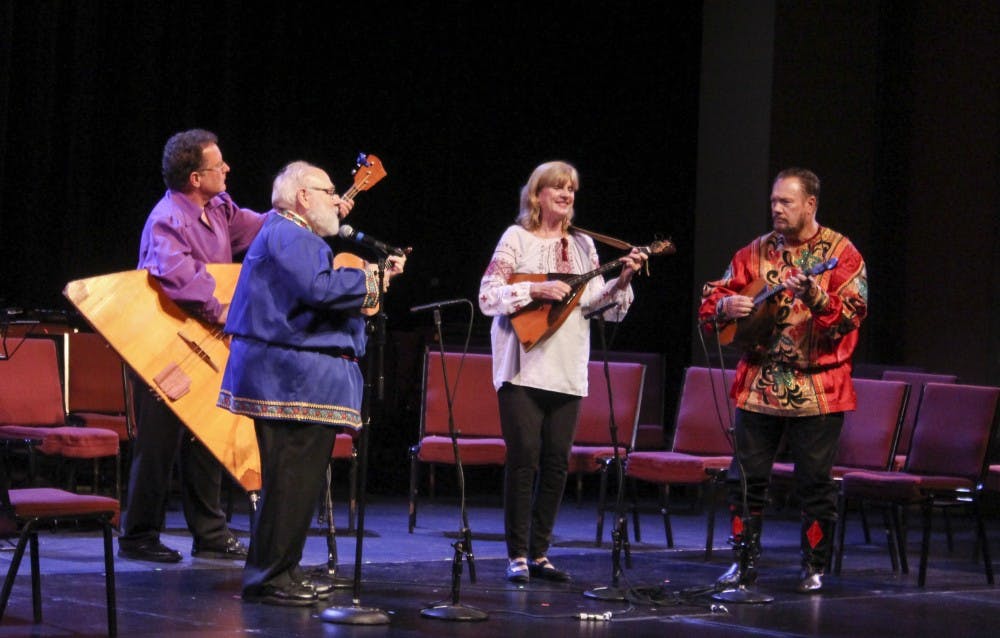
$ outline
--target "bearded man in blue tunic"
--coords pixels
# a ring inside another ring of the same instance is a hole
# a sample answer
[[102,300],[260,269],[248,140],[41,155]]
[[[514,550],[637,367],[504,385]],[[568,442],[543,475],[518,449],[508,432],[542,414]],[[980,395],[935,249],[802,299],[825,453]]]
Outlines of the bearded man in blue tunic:
[[299,567],[308,533],[320,478],[324,473],[339,429],[360,429],[363,380],[357,359],[364,355],[366,340],[364,309],[375,309],[388,280],[404,271],[405,256],[388,256],[383,267],[358,261],[358,267],[340,267],[324,238],[338,234],[340,219],[348,214],[354,202],[339,197],[326,171],[302,161],[289,163],[274,180],[271,210],[244,259],[224,330],[232,336],[231,352],[223,378],[218,406],[253,419],[261,460],[262,485],[243,576],[243,600],[287,606],[308,606],[329,593],[330,586],[307,577]]

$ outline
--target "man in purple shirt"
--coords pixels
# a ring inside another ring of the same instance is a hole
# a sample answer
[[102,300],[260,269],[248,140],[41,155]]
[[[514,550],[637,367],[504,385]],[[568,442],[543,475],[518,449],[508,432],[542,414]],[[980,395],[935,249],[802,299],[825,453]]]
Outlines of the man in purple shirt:
[[[177,133],[167,141],[162,155],[162,175],[168,190],[149,215],[142,233],[138,269],[147,269],[158,280],[165,293],[187,311],[208,323],[225,324],[228,309],[214,297],[215,283],[205,264],[233,262],[233,256],[245,250],[261,228],[265,216],[237,206],[225,191],[228,170],[214,133],[198,129]],[[134,393],[137,429],[125,508],[123,533],[119,540],[119,557],[166,563],[180,562],[181,554],[160,541],[174,460],[179,456],[183,511],[193,539],[192,555],[196,557],[245,560],[247,549],[228,528],[220,503],[223,467],[156,395],[143,389]]]

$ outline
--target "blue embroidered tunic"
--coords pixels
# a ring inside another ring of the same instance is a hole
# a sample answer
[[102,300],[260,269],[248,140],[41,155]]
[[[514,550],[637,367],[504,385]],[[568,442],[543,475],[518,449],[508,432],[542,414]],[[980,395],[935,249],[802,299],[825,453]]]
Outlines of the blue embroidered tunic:
[[218,406],[248,417],[322,423],[359,429],[363,381],[357,361],[365,352],[365,321],[359,310],[378,303],[377,277],[360,268],[333,268],[333,252],[326,242],[310,230],[305,220],[288,211],[271,211],[245,257],[224,330],[232,335],[231,352],[223,377]]

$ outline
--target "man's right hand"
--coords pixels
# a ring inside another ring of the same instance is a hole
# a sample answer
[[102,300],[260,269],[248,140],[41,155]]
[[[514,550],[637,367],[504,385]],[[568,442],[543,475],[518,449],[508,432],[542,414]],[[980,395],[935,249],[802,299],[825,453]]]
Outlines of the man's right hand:
[[726,320],[732,320],[742,318],[748,316],[753,310],[754,305],[752,298],[741,295],[731,295],[722,299],[719,304],[718,313],[720,317]]

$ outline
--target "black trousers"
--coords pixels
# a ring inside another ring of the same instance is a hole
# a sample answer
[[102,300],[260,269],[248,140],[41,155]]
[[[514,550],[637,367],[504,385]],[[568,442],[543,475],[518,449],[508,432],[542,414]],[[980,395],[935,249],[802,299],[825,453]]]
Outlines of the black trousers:
[[740,480],[740,468],[746,477],[747,502],[752,513],[759,513],[768,503],[767,491],[770,481],[772,467],[783,436],[794,464],[795,494],[800,502],[804,518],[812,520],[836,520],[837,487],[831,475],[843,422],[843,413],[839,413],[802,417],[779,417],[736,409],[735,432],[737,452],[728,474],[728,502],[736,515],[742,512],[742,488]]
[[581,403],[580,397],[508,384],[504,384],[498,392],[501,427],[507,450],[504,491],[504,520],[508,557],[542,558],[546,555],[551,543],[551,536],[568,477],[568,460]]
[[157,541],[163,528],[173,466],[176,459],[180,469],[182,505],[187,526],[195,542],[203,547],[216,547],[224,544],[230,535],[225,515],[220,506],[221,488],[224,469],[212,453],[198,440],[157,396],[152,393],[139,378],[133,376],[136,422],[136,437],[133,443],[129,485],[124,504],[125,508],[123,531],[118,544],[128,546]]
[[326,475],[325,471],[331,456],[338,429],[328,425],[256,418],[254,424],[260,452],[262,486],[243,575],[243,592],[251,592],[263,586],[286,587],[302,580],[299,567],[316,503],[316,496]]

